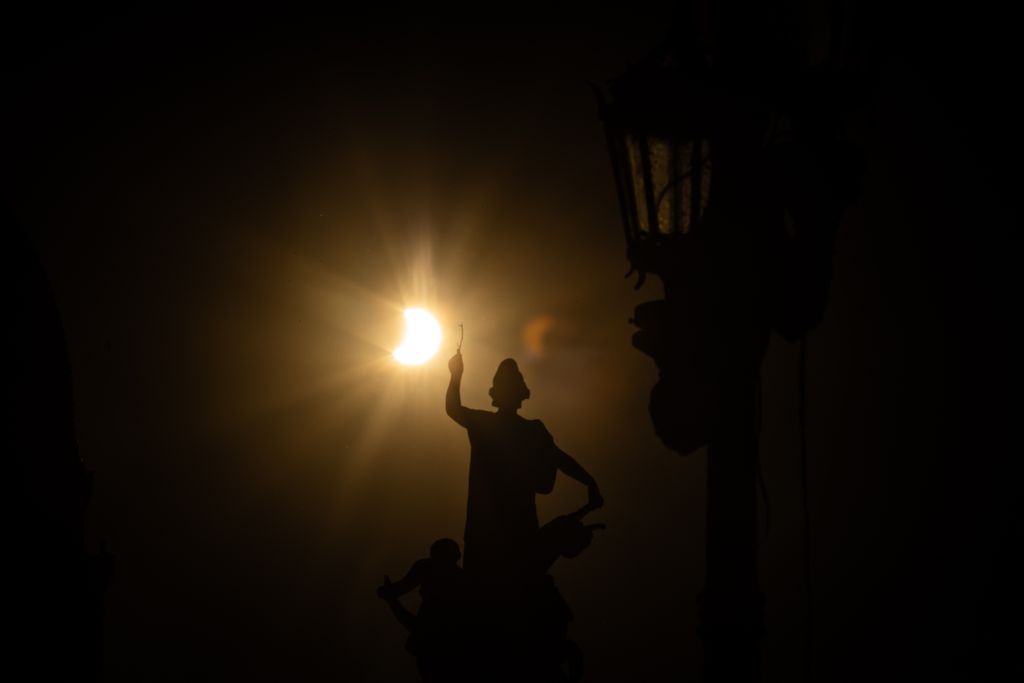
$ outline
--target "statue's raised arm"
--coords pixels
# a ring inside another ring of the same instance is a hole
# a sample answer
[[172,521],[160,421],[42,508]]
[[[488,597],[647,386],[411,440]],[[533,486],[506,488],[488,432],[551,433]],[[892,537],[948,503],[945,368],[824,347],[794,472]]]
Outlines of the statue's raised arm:
[[468,427],[468,409],[463,406],[461,400],[461,381],[464,369],[462,354],[459,350],[449,361],[448,365],[451,376],[447,390],[445,404],[446,412],[455,422],[464,427]]

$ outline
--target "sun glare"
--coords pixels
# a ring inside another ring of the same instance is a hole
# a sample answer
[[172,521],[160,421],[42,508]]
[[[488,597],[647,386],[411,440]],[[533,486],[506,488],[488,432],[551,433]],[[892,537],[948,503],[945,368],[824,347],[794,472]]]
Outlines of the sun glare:
[[441,328],[435,317],[429,312],[420,308],[408,308],[404,312],[406,324],[404,337],[400,345],[393,352],[394,358],[400,363],[407,365],[420,365],[426,362],[436,354],[440,347],[441,341]]

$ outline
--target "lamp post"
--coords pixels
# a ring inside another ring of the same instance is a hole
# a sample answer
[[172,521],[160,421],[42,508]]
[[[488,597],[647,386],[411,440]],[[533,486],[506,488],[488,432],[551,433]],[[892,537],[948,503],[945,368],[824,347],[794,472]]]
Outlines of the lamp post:
[[713,13],[706,2],[649,57],[598,93],[622,216],[631,271],[639,273],[638,289],[650,273],[661,279],[665,297],[636,307],[633,345],[656,360],[660,376],[651,393],[649,409],[655,430],[662,442],[682,456],[708,446],[706,581],[702,595],[699,633],[704,641],[706,681],[751,681],[759,678],[759,637],[763,628],[762,599],[757,581],[756,494],[758,459],[756,420],[760,366],[772,329],[788,340],[798,340],[821,319],[830,279],[832,239],[850,192],[850,148],[840,141],[827,78],[797,81],[765,40],[768,29],[724,2]]

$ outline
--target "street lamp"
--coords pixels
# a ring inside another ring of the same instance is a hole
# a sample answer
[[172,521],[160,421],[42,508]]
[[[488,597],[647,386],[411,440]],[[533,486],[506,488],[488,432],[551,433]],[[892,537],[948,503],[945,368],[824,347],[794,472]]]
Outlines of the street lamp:
[[598,93],[621,212],[631,270],[639,273],[638,289],[652,272],[664,286],[664,298],[637,306],[633,345],[654,358],[660,372],[648,406],[656,433],[667,446],[683,456],[708,446],[706,582],[701,598],[700,636],[705,640],[705,679],[715,681],[749,681],[759,679],[759,636],[763,629],[756,557],[757,406],[761,363],[772,329],[791,341],[799,339],[821,319],[831,276],[831,253],[835,232],[850,192],[850,149],[839,140],[829,80],[799,81],[759,38],[769,32],[748,18],[726,12],[703,25],[716,25],[716,36],[675,33],[654,54]]
[[627,241],[631,255],[682,234],[690,233],[699,224],[710,197],[712,162],[709,121],[711,98],[710,68],[697,57],[681,64],[672,51],[660,50],[612,86],[611,101],[602,100],[602,117],[605,123]]

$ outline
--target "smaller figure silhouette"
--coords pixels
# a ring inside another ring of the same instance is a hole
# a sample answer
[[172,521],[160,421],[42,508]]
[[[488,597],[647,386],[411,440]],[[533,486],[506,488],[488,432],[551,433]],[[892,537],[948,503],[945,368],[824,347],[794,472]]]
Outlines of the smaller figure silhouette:
[[[442,538],[431,544],[429,557],[417,560],[399,581],[393,583],[387,575],[383,584],[377,590],[377,595],[387,602],[396,618],[411,633],[405,647],[416,656],[421,675],[426,681],[459,679],[457,672],[463,659],[461,650],[465,639],[460,631],[465,623],[465,588],[462,568],[458,565],[461,555],[458,543],[451,538]],[[422,601],[419,612],[415,615],[401,603],[400,598],[416,589],[420,590]]]

